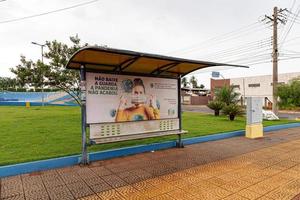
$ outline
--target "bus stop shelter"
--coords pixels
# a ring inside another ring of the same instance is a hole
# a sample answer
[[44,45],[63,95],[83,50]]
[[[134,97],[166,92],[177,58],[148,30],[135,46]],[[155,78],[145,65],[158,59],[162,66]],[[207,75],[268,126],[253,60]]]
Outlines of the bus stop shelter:
[[92,46],[87,46],[77,51],[69,60],[66,66],[67,69],[80,70],[80,78],[81,100],[82,104],[81,108],[82,124],[82,158],[81,163],[84,164],[88,163],[86,133],[86,127],[94,124],[92,123],[87,123],[86,102],[86,76],[87,73],[95,73],[119,75],[125,75],[139,77],[158,78],[169,79],[177,83],[177,112],[178,126],[176,130],[162,131],[151,134],[135,134],[134,136],[118,137],[114,140],[102,140],[98,143],[105,143],[105,141],[119,141],[133,139],[137,139],[149,137],[161,136],[170,133],[179,135],[178,145],[181,146],[181,133],[183,133],[181,123],[181,96],[180,92],[181,78],[186,75],[197,70],[209,67],[221,66],[242,67],[247,67],[245,66],[214,62],[203,61],[179,58],[154,54],[125,50]]

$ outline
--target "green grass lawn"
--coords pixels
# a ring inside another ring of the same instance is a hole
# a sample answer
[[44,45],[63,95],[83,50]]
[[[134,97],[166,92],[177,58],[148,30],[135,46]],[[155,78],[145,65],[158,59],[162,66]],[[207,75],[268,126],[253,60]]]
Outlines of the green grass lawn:
[[[80,107],[49,106],[45,107],[32,107],[28,109],[24,107],[16,107],[0,106],[0,165],[4,165],[23,162],[50,158],[69,155],[79,154],[81,150]],[[215,117],[211,115],[188,112],[183,113],[183,129],[190,132],[183,137],[192,137],[243,129],[245,128],[245,118],[239,117],[234,121],[229,121],[226,116]],[[155,138],[99,145],[90,146],[88,151],[96,151],[122,147],[140,144],[144,144],[175,139],[177,136],[167,136],[163,137]],[[264,126],[279,124],[290,123],[295,121],[282,120],[278,121],[265,121]]]

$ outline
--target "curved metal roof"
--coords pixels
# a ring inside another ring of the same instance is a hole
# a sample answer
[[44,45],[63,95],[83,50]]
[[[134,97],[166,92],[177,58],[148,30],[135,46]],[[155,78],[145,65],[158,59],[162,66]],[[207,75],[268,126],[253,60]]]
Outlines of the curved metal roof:
[[65,68],[71,69],[75,69],[79,70],[81,65],[85,65],[87,71],[95,71],[105,73],[112,73],[123,74],[138,75],[153,76],[162,77],[177,78],[185,75],[196,70],[208,67],[217,66],[248,67],[245,66],[221,63],[202,61],[179,58],[167,56],[132,51],[126,50],[107,48],[95,46],[88,46],[83,48],[82,48],[72,55],[67,64]]

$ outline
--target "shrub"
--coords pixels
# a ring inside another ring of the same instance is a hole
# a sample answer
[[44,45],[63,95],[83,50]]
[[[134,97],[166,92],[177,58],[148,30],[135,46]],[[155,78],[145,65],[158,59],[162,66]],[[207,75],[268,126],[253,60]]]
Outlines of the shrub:
[[219,116],[220,110],[224,107],[224,103],[220,101],[214,100],[215,101],[210,101],[207,106],[211,109],[214,110],[214,114],[215,116]]
[[215,92],[215,96],[216,100],[217,100],[226,104],[227,105],[232,104],[236,104],[238,101],[240,95],[239,93],[234,91],[236,89],[232,86],[224,86],[221,88],[217,88]]
[[300,107],[300,78],[295,78],[297,79],[294,79],[287,84],[280,85],[278,86],[278,90],[277,92],[280,99],[279,104],[280,107],[283,108],[289,108]]
[[26,92],[26,88],[19,88],[18,87],[17,92]]
[[229,118],[232,122],[235,118],[235,116],[239,115],[243,115],[244,113],[244,111],[242,107],[238,105],[234,104],[228,104],[230,105],[225,105],[222,110],[222,111],[226,116],[227,114]]

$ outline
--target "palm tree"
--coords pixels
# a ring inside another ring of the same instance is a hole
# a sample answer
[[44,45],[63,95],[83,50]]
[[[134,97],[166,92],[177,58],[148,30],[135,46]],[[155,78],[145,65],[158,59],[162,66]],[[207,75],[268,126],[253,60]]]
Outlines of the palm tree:
[[190,83],[191,83],[193,88],[197,88],[198,82],[197,84],[197,80],[195,76],[192,76],[190,79]]
[[181,80],[181,85],[182,83],[183,87],[187,87],[188,82],[186,77],[183,77]]
[[215,94],[215,96],[216,100],[220,101],[226,104],[226,105],[235,104],[237,103],[239,99],[240,93],[233,91],[235,90],[233,86],[224,86],[221,88],[216,89]]

